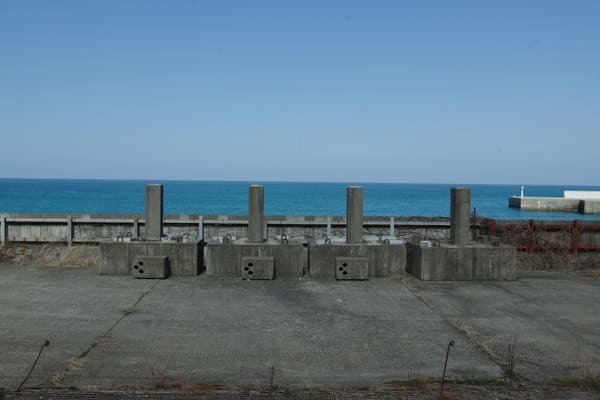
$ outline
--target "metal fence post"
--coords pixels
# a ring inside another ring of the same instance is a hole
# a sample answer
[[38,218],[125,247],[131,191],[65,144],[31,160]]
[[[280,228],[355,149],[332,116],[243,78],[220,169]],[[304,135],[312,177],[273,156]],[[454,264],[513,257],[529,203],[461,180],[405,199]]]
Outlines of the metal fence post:
[[72,246],[73,240],[73,218],[70,214],[67,218],[67,238],[68,246]]
[[6,216],[2,215],[1,217],[0,215],[0,244],[1,246],[5,246],[8,241],[8,233],[7,220]]

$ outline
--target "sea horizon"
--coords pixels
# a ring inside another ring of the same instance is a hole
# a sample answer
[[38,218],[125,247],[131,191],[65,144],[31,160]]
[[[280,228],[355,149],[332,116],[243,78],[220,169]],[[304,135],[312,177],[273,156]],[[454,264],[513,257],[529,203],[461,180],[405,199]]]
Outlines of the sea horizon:
[[383,181],[341,180],[303,180],[255,179],[196,179],[174,178],[157,179],[151,178],[120,178],[102,177],[86,178],[54,177],[50,178],[26,177],[0,177],[0,181],[102,181],[143,182],[153,182],[157,183],[166,182],[214,183],[246,183],[250,184],[271,183],[312,183],[325,184],[329,183],[334,184],[386,184],[419,185],[447,185],[468,186],[472,185],[483,186],[514,186],[520,189],[521,186],[548,186],[583,187],[598,188],[600,191],[600,184],[560,183],[503,183],[487,182],[483,183],[477,182],[444,182],[434,181],[430,182],[424,181]]

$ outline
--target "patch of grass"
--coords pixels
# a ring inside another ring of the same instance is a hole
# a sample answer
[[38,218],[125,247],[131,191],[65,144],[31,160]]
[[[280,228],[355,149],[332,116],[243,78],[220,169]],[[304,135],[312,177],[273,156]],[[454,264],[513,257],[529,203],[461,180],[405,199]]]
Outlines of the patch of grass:
[[86,267],[91,267],[96,266],[100,258],[99,247],[94,245],[76,244],[69,246],[61,242],[49,242],[47,243],[11,244],[0,248],[0,265],[46,266],[53,267],[65,267],[69,266]]
[[583,389],[600,390],[600,376],[593,377],[573,377],[555,378],[553,382],[556,386],[563,388],[574,388]]
[[[506,386],[506,381],[500,378],[488,377],[483,377],[481,378],[474,378],[452,379],[445,379],[445,384],[456,385],[480,386],[487,387],[495,387]],[[439,385],[441,382],[441,378],[433,377],[422,377],[418,378],[405,380],[397,380],[386,382],[387,385],[398,387],[423,387],[433,385]]]
[[0,246],[0,265],[13,265],[15,262],[15,255],[13,251],[7,246]]

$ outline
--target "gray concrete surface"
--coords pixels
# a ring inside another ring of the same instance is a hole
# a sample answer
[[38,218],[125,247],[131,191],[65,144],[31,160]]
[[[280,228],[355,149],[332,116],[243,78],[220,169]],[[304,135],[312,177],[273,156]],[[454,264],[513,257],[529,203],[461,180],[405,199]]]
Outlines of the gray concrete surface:
[[548,381],[555,377],[599,374],[600,358],[600,280],[554,275],[526,276],[515,282],[424,282],[411,278],[386,278],[363,281],[327,281],[299,279],[257,281],[203,276],[152,281],[113,276],[98,276],[90,269],[1,267],[0,276],[0,387],[14,389],[27,373],[44,339],[50,341],[26,387],[76,387],[83,388],[152,387],[163,381],[269,385],[271,379],[275,385],[295,387],[374,384],[411,378],[440,376],[447,342],[455,340],[447,367],[450,378],[501,377],[508,345],[515,343],[515,372],[531,380]]

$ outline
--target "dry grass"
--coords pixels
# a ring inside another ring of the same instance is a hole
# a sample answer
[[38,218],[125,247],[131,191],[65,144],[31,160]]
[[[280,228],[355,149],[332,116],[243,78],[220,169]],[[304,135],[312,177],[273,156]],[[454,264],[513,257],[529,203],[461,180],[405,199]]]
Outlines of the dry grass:
[[51,242],[43,244],[10,244],[4,247],[0,248],[0,265],[42,266],[61,267],[71,266],[84,267],[91,267],[96,266],[100,256],[99,247],[94,245],[78,245],[68,246],[62,243]]

